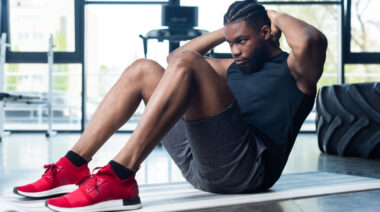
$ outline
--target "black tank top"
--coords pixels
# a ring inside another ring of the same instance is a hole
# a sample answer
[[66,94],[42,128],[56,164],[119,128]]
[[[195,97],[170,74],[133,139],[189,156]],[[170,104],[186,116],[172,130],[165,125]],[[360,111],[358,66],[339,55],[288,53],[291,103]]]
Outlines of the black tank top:
[[290,74],[287,62],[288,53],[282,52],[268,60],[260,71],[249,74],[244,74],[235,62],[229,67],[227,74],[227,82],[237,101],[245,121],[262,139],[268,148],[274,148],[277,155],[281,161],[279,165],[280,173],[285,165],[295,140],[303,122],[312,109],[314,103],[315,95],[306,95],[299,90]]

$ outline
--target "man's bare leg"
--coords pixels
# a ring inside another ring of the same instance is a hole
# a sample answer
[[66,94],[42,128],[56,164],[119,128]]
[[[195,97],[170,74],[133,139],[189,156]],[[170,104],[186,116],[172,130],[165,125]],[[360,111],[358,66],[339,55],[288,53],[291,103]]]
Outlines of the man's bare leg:
[[124,71],[120,78],[103,99],[81,137],[71,150],[83,157],[84,159],[89,160],[96,152],[109,138],[117,130],[131,117],[139,105],[142,99],[147,102],[162,77],[164,69],[160,65],[153,61],[140,59],[135,62]]
[[144,113],[139,122],[137,127],[128,142],[113,160],[132,170],[136,169],[182,115],[188,121],[201,119],[215,115],[225,110],[233,102],[233,94],[227,85],[226,80],[217,74],[202,56],[194,52],[187,52],[178,57],[175,61],[169,65],[146,107]]
[[69,152],[56,163],[45,166],[46,170],[42,177],[38,180],[30,184],[14,187],[14,193],[24,196],[38,198],[42,198],[74,191],[80,183],[89,178],[90,172],[87,165],[77,165],[83,163],[83,158],[88,161],[93,155],[105,142],[108,138],[128,120],[135,111],[143,98],[146,102],[149,99],[160,80],[163,74],[164,69],[158,64],[149,60],[138,60],[125,70],[118,81],[108,93],[101,103],[85,131],[79,140],[72,149],[73,153]]

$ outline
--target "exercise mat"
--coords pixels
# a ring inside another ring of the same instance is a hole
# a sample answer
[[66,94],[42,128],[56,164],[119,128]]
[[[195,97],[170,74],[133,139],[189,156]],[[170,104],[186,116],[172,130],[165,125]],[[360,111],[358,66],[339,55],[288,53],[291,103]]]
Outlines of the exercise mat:
[[[162,184],[152,184],[140,186],[140,197],[143,205],[141,209],[136,211],[175,211],[196,210],[246,204],[250,204],[303,198],[364,191],[376,190],[380,190],[380,179],[362,177],[321,172],[308,172],[306,173],[284,174],[274,186],[268,191],[252,194],[246,194],[224,195],[210,193],[194,189],[192,186],[185,182]],[[2,211],[49,211],[44,205],[44,200],[33,200],[16,196],[12,195],[0,197],[0,207]]]

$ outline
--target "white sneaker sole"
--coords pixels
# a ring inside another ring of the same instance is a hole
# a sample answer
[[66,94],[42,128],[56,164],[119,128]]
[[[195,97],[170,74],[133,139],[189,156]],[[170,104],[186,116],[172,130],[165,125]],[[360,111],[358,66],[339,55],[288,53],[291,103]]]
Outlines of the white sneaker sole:
[[17,188],[14,189],[14,193],[17,194],[28,197],[37,198],[42,198],[60,194],[64,194],[69,193],[77,189],[78,187],[78,186],[74,184],[70,184],[68,185],[60,186],[50,190],[39,192],[25,192],[17,190]]
[[109,211],[114,211],[133,210],[140,209],[141,207],[141,203],[139,198],[137,196],[137,198],[121,200],[122,199],[116,200],[110,200],[87,206],[74,208],[66,208],[54,206],[47,203],[47,200],[45,204],[46,206],[47,207],[55,211],[62,212],[81,212],[85,211],[88,212]]

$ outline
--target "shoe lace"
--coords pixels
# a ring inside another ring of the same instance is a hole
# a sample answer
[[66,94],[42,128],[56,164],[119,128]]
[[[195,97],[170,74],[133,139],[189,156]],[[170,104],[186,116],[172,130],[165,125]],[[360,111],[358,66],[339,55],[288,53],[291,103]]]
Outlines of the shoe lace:
[[101,182],[98,177],[99,173],[100,175],[99,171],[95,173],[95,171],[96,171],[102,168],[103,167],[95,167],[92,172],[91,177],[87,178],[83,184],[86,184],[86,190],[89,191],[95,190],[98,194],[99,193],[98,188],[101,183]]
[[43,175],[41,176],[46,176],[47,178],[54,179],[56,176],[58,172],[58,168],[56,164],[55,163],[51,163],[53,164],[44,165],[45,170],[46,169]]

